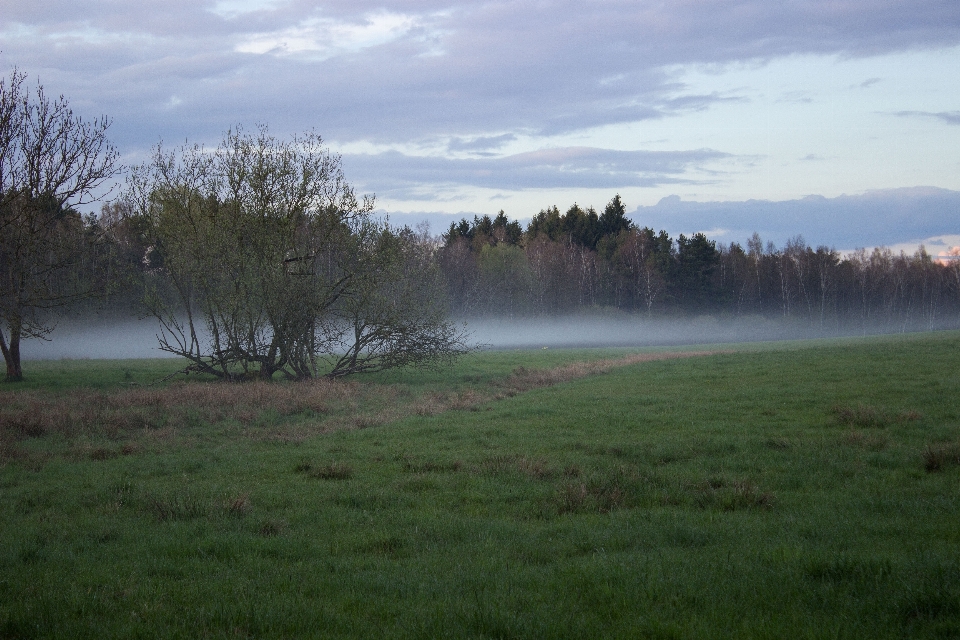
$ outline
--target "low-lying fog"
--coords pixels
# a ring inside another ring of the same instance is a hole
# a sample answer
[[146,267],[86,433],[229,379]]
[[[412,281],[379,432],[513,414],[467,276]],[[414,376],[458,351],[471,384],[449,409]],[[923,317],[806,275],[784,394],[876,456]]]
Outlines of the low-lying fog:
[[821,331],[820,327],[804,323],[784,323],[757,317],[723,320],[708,316],[686,318],[652,319],[625,315],[621,316],[572,316],[509,320],[505,319],[491,319],[469,322],[467,326],[475,343],[494,349],[560,347],[619,347],[744,342],[814,338],[841,335],[838,331]]
[[137,320],[119,321],[103,321],[92,323],[78,323],[67,320],[61,321],[49,336],[49,340],[32,339],[24,340],[21,344],[21,355],[23,360],[52,359],[115,359],[175,357],[159,350],[157,336],[159,326],[156,320],[150,319]]
[[[802,339],[863,333],[853,327],[847,331],[825,330],[807,323],[786,323],[758,317],[751,317],[734,320],[720,320],[710,317],[658,319],[649,320],[634,316],[591,316],[580,315],[563,317],[468,320],[466,324],[473,344],[492,349],[560,347],[601,347],[646,346]],[[119,323],[106,321],[93,324],[61,323],[46,341],[31,339],[22,342],[22,356],[24,360],[49,359],[112,359],[172,357],[159,349],[157,340],[158,326],[156,320],[144,319]],[[867,333],[881,333],[879,329]]]

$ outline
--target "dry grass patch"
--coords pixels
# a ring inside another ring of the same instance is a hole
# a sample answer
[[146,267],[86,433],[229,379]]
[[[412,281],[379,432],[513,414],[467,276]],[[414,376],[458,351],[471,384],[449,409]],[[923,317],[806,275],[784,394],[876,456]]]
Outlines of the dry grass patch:
[[312,478],[327,480],[346,480],[352,477],[353,473],[353,468],[348,463],[340,462],[333,462],[315,466],[312,463],[304,461],[296,466],[296,471],[304,473]]
[[550,386],[594,375],[605,373],[613,369],[638,363],[680,358],[714,355],[718,351],[691,351],[689,352],[671,352],[629,355],[622,358],[608,359],[584,362],[577,362],[550,369],[528,369],[524,367],[517,367],[502,385],[504,390],[502,395],[509,395],[537,388]]
[[561,485],[556,494],[556,506],[559,514],[596,513],[607,513],[626,506],[627,490],[619,483],[614,481],[603,483],[569,482]]
[[913,410],[906,410],[894,413],[866,404],[860,403],[855,406],[841,405],[834,406],[832,412],[837,422],[842,425],[846,426],[864,428],[882,428],[894,424],[903,424],[920,420],[924,417],[920,412]]
[[868,433],[855,429],[851,429],[842,437],[841,442],[846,445],[873,451],[879,451],[887,447],[888,440],[884,434],[874,432]]
[[763,491],[749,480],[739,480],[731,482],[715,478],[693,485],[690,490],[698,507],[705,509],[714,509],[724,511],[733,511],[752,508],[769,509],[775,505],[775,498],[772,493]]
[[229,384],[216,382],[182,383],[159,389],[127,389],[108,393],[77,389],[64,394],[53,394],[40,391],[17,391],[3,394],[3,405],[0,409],[0,433],[5,441],[15,441],[55,434],[71,437],[83,434],[93,434],[116,438],[132,432],[208,424],[231,420],[250,425],[265,413],[282,416],[305,413],[326,414],[332,404],[344,403],[361,395],[360,383],[319,379],[291,384],[277,384],[259,381],[242,384]]
[[[688,352],[635,354],[620,358],[573,363],[549,369],[516,368],[507,378],[479,387],[414,395],[407,387],[322,378],[288,383],[254,381],[239,383],[181,381],[168,387],[123,389],[109,392],[77,389],[62,393],[39,390],[0,392],[0,462],[25,457],[19,442],[55,434],[69,439],[84,438],[137,441],[119,448],[101,443],[80,453],[97,461],[141,452],[145,446],[183,445],[200,436],[199,427],[232,421],[242,426],[248,437],[285,442],[299,442],[321,433],[374,427],[414,415],[432,416],[451,410],[478,410],[483,404],[528,391],[610,371],[615,368],[643,362],[708,355],[718,352]],[[299,415],[302,419],[283,422],[276,419]]]
[[537,479],[543,479],[553,476],[554,472],[545,460],[516,455],[502,455],[488,458],[481,462],[477,471],[483,474],[493,474],[516,473]]
[[951,443],[942,443],[934,445],[928,445],[921,455],[924,463],[924,467],[927,472],[936,472],[941,471],[946,467],[952,465],[960,465],[960,442],[955,442]]

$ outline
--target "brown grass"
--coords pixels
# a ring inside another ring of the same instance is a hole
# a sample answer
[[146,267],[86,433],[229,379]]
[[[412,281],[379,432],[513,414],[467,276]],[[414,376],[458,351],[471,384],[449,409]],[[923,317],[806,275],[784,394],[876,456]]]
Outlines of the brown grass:
[[929,445],[922,454],[922,458],[924,463],[924,467],[927,472],[934,472],[941,471],[946,467],[952,465],[960,465],[960,442],[954,442],[952,443],[942,443],[934,445]]
[[353,469],[349,464],[341,462],[333,462],[315,467],[308,463],[303,463],[297,467],[298,471],[305,472],[309,477],[326,480],[346,480],[352,477]]
[[[29,457],[18,443],[55,434],[71,440],[88,439],[100,440],[94,445],[74,447],[74,455],[100,461],[123,455],[137,455],[147,448],[187,443],[198,434],[196,428],[219,423],[236,423],[246,435],[259,439],[298,442],[320,433],[374,427],[414,415],[432,416],[451,410],[478,410],[481,405],[532,390],[607,372],[615,368],[643,362],[710,355],[717,351],[634,354],[621,358],[573,363],[550,369],[516,368],[507,378],[474,388],[414,395],[405,386],[365,384],[354,381],[319,379],[293,383],[249,382],[238,385],[220,382],[182,382],[165,387],[124,389],[106,392],[80,388],[61,393],[40,390],[1,392],[0,401],[0,462]],[[297,420],[277,422],[277,417],[297,416]]]
[[847,445],[873,451],[879,451],[887,447],[888,441],[886,437],[881,433],[872,432],[868,433],[855,429],[850,429],[842,438],[842,442]]
[[924,417],[920,412],[913,410],[908,410],[892,413],[886,410],[861,403],[855,406],[839,405],[834,406],[832,410],[836,420],[840,425],[864,428],[882,428],[894,424],[903,424],[920,420]]
[[479,465],[478,472],[492,474],[519,473],[537,479],[543,479],[554,475],[554,471],[548,467],[546,460],[529,458],[524,456],[510,455],[502,455],[488,458]]
[[672,352],[641,354],[634,354],[621,358],[572,363],[551,369],[528,369],[521,367],[516,368],[508,379],[500,385],[504,391],[498,398],[538,388],[550,386],[594,375],[606,373],[615,368],[639,363],[671,359],[712,355],[719,352],[713,351],[692,351],[690,352]]
[[602,483],[569,482],[560,486],[557,492],[556,499],[557,512],[562,515],[568,513],[573,514],[590,512],[607,513],[624,506],[627,498],[627,491],[618,482]]
[[[38,391],[17,391],[3,394],[3,402],[0,408],[0,453],[14,449],[13,444],[22,440],[56,434],[69,438],[92,435],[116,440],[151,431],[159,438],[169,437],[180,429],[231,420],[246,426],[255,426],[263,415],[284,416],[312,413],[323,416],[332,404],[342,404],[361,395],[361,384],[321,379],[293,384],[274,384],[258,381],[245,384],[205,383],[182,383],[159,389],[128,389],[111,392],[103,392],[80,389],[61,394]],[[91,458],[100,459],[136,453],[143,447],[125,445],[118,450],[103,446],[89,453]]]
[[696,503],[700,508],[727,511],[733,511],[754,508],[769,509],[773,507],[776,500],[772,493],[763,491],[749,480],[739,480],[731,482],[721,479],[713,479],[696,484],[691,489]]

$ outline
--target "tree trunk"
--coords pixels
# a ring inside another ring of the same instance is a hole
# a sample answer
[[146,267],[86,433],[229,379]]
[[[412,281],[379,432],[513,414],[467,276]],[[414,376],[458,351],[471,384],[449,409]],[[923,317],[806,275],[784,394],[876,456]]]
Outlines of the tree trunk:
[[20,350],[21,330],[21,323],[19,319],[10,320],[10,341],[8,346],[1,330],[0,332],[0,351],[2,351],[6,365],[6,382],[19,382],[23,380],[22,371]]

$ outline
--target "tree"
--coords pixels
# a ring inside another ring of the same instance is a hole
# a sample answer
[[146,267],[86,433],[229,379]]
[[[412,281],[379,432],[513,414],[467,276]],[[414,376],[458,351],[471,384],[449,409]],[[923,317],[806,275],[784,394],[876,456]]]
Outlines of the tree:
[[626,208],[621,199],[620,195],[616,194],[608,203],[599,218],[600,231],[602,236],[615,236],[624,231],[631,229],[633,225],[631,221],[626,217]]
[[[447,320],[447,311],[438,292],[443,289],[443,278],[433,254],[433,241],[426,232],[417,233],[407,227],[397,230],[367,221],[368,229],[358,237],[365,239],[364,246],[354,245],[352,253],[358,260],[354,267],[354,277],[341,303],[334,306],[324,324],[322,347],[316,355],[316,360],[323,363],[323,370],[328,377],[338,377],[354,373],[406,366],[422,367],[449,361],[465,352],[465,333]],[[317,374],[319,369],[315,368],[298,377],[310,377]]]
[[[621,233],[622,239],[614,257],[623,273],[627,274],[636,300],[639,306],[645,309],[648,316],[651,316],[654,303],[664,288],[665,282],[657,261],[657,252],[665,250],[669,253],[670,240],[666,241],[667,247],[658,246],[657,238],[651,229],[645,227],[641,229],[629,229]],[[661,236],[665,236],[666,232],[661,232]]]
[[147,220],[154,241],[151,257],[157,276],[150,303],[161,324],[160,348],[191,360],[193,369],[233,381],[253,377],[269,379],[278,373],[290,378],[332,376],[410,364],[420,365],[464,352],[465,336],[447,323],[437,300],[439,281],[423,265],[412,267],[416,253],[403,236],[372,220],[373,198],[358,199],[343,176],[340,158],[324,148],[320,136],[310,132],[287,141],[277,140],[262,125],[254,135],[239,129],[228,132],[220,145],[210,152],[196,145],[167,154],[159,146],[152,161],[134,170],[127,197],[135,214]]
[[508,316],[512,318],[525,312],[530,305],[533,276],[524,251],[519,247],[504,243],[484,246],[478,256],[478,262],[480,281],[480,291],[487,303],[486,312]]
[[23,380],[19,343],[25,338],[44,338],[53,330],[56,310],[94,290],[78,280],[76,267],[83,257],[84,224],[76,208],[96,199],[98,190],[119,173],[118,153],[105,136],[111,121],[104,117],[88,122],[75,115],[65,97],[49,98],[40,84],[32,95],[24,87],[26,75],[14,69],[8,79],[0,79],[0,350],[4,355],[7,381]]
[[680,234],[677,240],[677,250],[675,264],[674,284],[677,289],[677,296],[687,310],[697,312],[714,309],[718,303],[718,290],[713,280],[712,276],[720,261],[720,255],[716,248],[715,242],[707,239],[703,233],[696,233],[690,237]]

